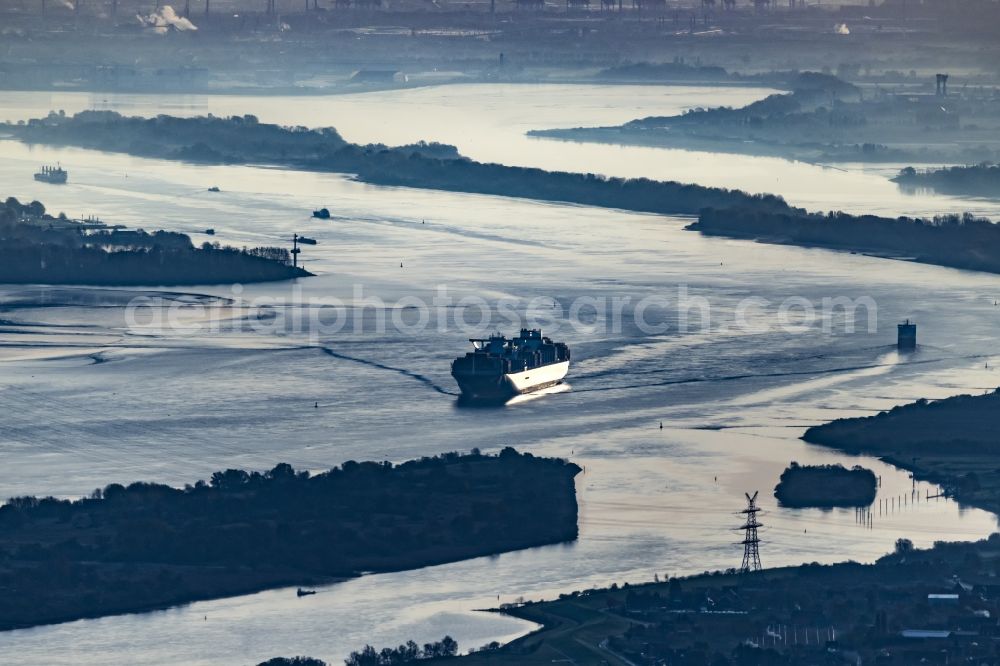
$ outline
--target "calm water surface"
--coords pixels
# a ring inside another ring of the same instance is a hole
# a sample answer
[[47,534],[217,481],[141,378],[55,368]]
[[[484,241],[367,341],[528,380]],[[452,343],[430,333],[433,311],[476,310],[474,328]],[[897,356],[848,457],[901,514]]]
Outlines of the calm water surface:
[[[317,277],[291,284],[144,291],[168,303],[180,303],[187,331],[135,330],[124,326],[123,309],[134,290],[3,287],[0,319],[1,493],[76,496],[113,481],[191,482],[223,467],[268,468],[280,460],[318,471],[352,458],[402,460],[449,450],[517,448],[571,458],[587,469],[578,479],[581,535],[577,542],[413,571],[362,577],[299,600],[289,589],[150,612],[0,634],[0,661],[10,654],[30,664],[172,663],[248,664],[277,655],[309,654],[335,663],[354,648],[453,635],[464,649],[522,634],[530,625],[472,610],[591,586],[736,566],[741,556],[734,530],[744,491],[760,490],[765,510],[764,565],[875,559],[904,536],[925,547],[938,539],[978,539],[996,528],[995,516],[942,500],[912,502],[864,529],[849,511],[790,510],[777,507],[770,493],[788,462],[865,464],[882,476],[882,497],[922,496],[935,490],[874,459],[852,458],[802,443],[798,438],[809,424],[877,411],[908,400],[992,389],[1000,383],[993,359],[1000,277],[831,252],[706,238],[682,230],[686,219],[500,198],[367,186],[341,175],[300,173],[266,168],[194,166],[79,150],[33,147],[0,140],[2,192],[78,216],[93,213],[112,223],[198,232],[212,226],[223,243],[282,244],[296,231],[320,240],[304,254]],[[700,105],[743,104],[769,91],[742,89],[503,85],[450,87],[322,98],[4,94],[0,117],[26,118],[54,109],[112,108],[135,114],[254,113],[267,122],[336,126],[350,141],[400,143],[422,139],[449,142],[473,158],[618,175],[642,175],[779,193],[800,206],[895,213],[1000,212],[991,202],[902,194],[883,177],[895,167],[834,169],[773,159],[533,140],[522,136],[528,128],[611,124]],[[568,389],[497,409],[459,409],[447,365],[468,343],[450,323],[462,306],[433,310],[424,332],[371,331],[379,312],[391,314],[404,296],[433,297],[441,285],[453,297],[551,298],[565,308],[577,298],[678,298],[678,288],[708,300],[709,327],[679,334],[676,310],[650,315],[673,328],[655,337],[641,333],[627,316],[618,329],[596,314],[575,327],[553,310],[547,315],[575,353]],[[794,333],[776,327],[778,303],[794,295],[815,303],[838,296],[873,299],[875,327],[869,332],[863,310],[852,333],[842,312],[828,331],[817,321]],[[310,308],[282,303],[295,289],[305,298],[349,303],[343,331],[321,331],[309,321]],[[239,322],[250,313],[228,305],[235,298],[275,298],[256,330],[205,331],[206,317],[223,315]],[[901,358],[893,350],[895,323],[908,316],[920,322],[921,351]],[[748,334],[732,327],[737,307],[749,295],[770,301],[755,316],[764,329]],[[33,168],[56,160],[70,169],[71,184],[54,188],[31,181]],[[329,207],[333,220],[311,220],[309,210]]]

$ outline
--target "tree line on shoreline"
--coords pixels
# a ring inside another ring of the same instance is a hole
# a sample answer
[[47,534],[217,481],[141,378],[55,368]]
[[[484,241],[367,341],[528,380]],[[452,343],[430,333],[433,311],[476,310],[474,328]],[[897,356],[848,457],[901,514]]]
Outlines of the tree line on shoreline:
[[54,217],[48,214],[41,202],[22,203],[10,196],[0,206],[0,283],[25,284],[74,284],[119,286],[142,285],[188,285],[233,282],[249,283],[309,276],[309,272],[293,266],[289,250],[281,247],[237,248],[206,242],[197,248],[186,234],[174,232],[94,228],[68,220],[64,214]]
[[[791,206],[778,196],[640,178],[619,178],[476,162],[460,156],[454,147],[426,142],[393,148],[378,144],[362,146],[346,142],[332,127],[314,130],[261,123],[252,116],[178,118],[164,115],[153,118],[127,117],[111,111],[89,111],[70,116],[51,114],[47,117],[5,127],[24,142],[66,144],[169,159],[185,159],[215,163],[269,163],[301,169],[353,173],[361,181],[378,184],[506,196],[589,205],[660,214],[698,214],[698,221],[687,228],[707,234],[759,239],[799,245],[825,247],[911,258],[927,263],[1000,273],[1000,230],[989,220],[968,214],[940,216],[930,220],[846,214],[842,212],[813,213]],[[807,80],[809,94],[823,94],[831,84],[827,79]]]
[[869,215],[852,215],[844,212],[814,213],[765,213],[751,209],[707,209],[701,212],[697,221],[686,227],[705,234],[796,245],[854,251],[914,260],[918,262],[964,269],[1000,273],[1000,226],[985,218],[968,213],[937,216],[930,219],[905,217],[891,218]]
[[592,205],[663,214],[696,214],[701,208],[739,206],[771,211],[794,211],[781,197],[767,194],[751,194],[737,190],[639,178],[618,178],[478,162],[462,157],[453,146],[426,142],[391,148],[380,144],[358,145],[345,142],[333,128],[312,129],[262,123],[252,116],[178,118],[164,115],[153,118],[127,117],[111,111],[88,111],[69,116],[54,114],[24,123],[0,125],[25,143],[60,144],[159,158],[219,164],[268,164],[307,170],[352,173],[361,181],[377,184],[505,196]]
[[294,584],[307,584],[354,576],[361,571],[396,571],[571,540],[578,535],[574,478],[581,468],[564,460],[535,457],[508,447],[496,455],[448,453],[395,465],[388,462],[349,462],[317,475],[281,463],[265,473],[230,468],[182,488],[153,483],[110,484],[78,500],[28,496],[11,498],[0,509],[0,590],[0,629],[143,609]]
[[907,188],[927,188],[942,193],[964,195],[992,197],[1000,196],[1000,165],[986,162],[974,165],[944,167],[937,169],[918,170],[912,166],[904,168],[891,180]]

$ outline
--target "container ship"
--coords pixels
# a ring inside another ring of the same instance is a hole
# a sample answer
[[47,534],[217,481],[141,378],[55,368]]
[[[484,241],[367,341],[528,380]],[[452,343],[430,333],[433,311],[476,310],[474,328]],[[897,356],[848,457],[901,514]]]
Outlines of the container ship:
[[475,349],[452,362],[452,375],[456,380],[464,397],[477,400],[503,400],[517,395],[535,391],[558,384],[569,371],[570,351],[567,345],[542,336],[542,331],[535,329],[521,329],[519,336],[511,339],[499,334],[483,339],[469,339]]
[[34,180],[54,184],[63,184],[67,182],[68,174],[61,166],[52,167],[48,166],[43,166],[40,171],[34,174]]

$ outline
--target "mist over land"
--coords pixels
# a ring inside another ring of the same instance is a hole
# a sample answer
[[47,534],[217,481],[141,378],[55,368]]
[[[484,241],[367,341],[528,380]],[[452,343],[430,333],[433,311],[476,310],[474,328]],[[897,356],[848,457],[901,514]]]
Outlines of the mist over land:
[[[302,91],[478,80],[538,81],[587,78],[620,64],[675,61],[715,67],[744,76],[793,70],[830,72],[876,85],[922,85],[920,74],[947,70],[973,84],[991,85],[997,46],[991,38],[997,10],[991,4],[976,2],[815,5],[787,7],[782,3],[728,6],[721,2],[692,5],[657,3],[518,3],[507,0],[428,4],[411,0],[378,3],[290,0],[182,0],[171,5],[170,16],[139,0],[84,0],[81,4],[21,0],[6,4],[4,85],[9,88],[120,90],[235,90],[261,88]],[[630,79],[658,82],[671,79],[672,71],[632,72]],[[706,70],[701,80],[719,80],[718,70]],[[399,80],[376,74],[399,72]],[[374,74],[355,78],[360,69]]]
[[815,162],[925,163],[940,162],[980,162],[996,160],[1000,154],[996,137],[1000,115],[1000,99],[993,88],[964,86],[960,94],[945,95],[940,83],[933,94],[927,91],[927,81],[901,88],[855,85],[832,76],[808,72],[793,77],[788,84],[792,92],[773,95],[741,108],[692,109],[680,116],[639,118],[617,127],[540,130],[531,134],[544,137],[763,155]]
[[988,163],[981,163],[976,165],[956,166],[941,168],[930,168],[918,170],[912,167],[903,168],[892,180],[906,189],[917,190],[923,189],[952,194],[961,194],[994,198],[1000,197],[1000,166]]

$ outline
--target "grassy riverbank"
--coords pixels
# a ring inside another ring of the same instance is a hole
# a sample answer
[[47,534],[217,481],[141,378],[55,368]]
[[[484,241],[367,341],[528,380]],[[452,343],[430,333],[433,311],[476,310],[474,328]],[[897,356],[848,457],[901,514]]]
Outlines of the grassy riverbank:
[[[1000,609],[1000,588],[995,581],[1000,555],[1000,537],[971,544],[939,544],[932,550],[917,551],[904,539],[897,544],[897,551],[868,566],[852,562],[826,566],[816,564],[766,570],[750,575],[720,573],[563,595],[558,600],[526,604],[503,612],[544,625],[539,631],[497,650],[464,656],[460,663],[476,666],[522,665],[529,666],[557,663],[630,665],[681,664],[712,666],[758,664],[807,665],[831,663],[885,663],[892,664],[982,662],[993,658],[997,613]],[[907,631],[935,630],[937,638],[918,640],[908,637]],[[936,603],[929,595],[955,594],[954,599]]]

